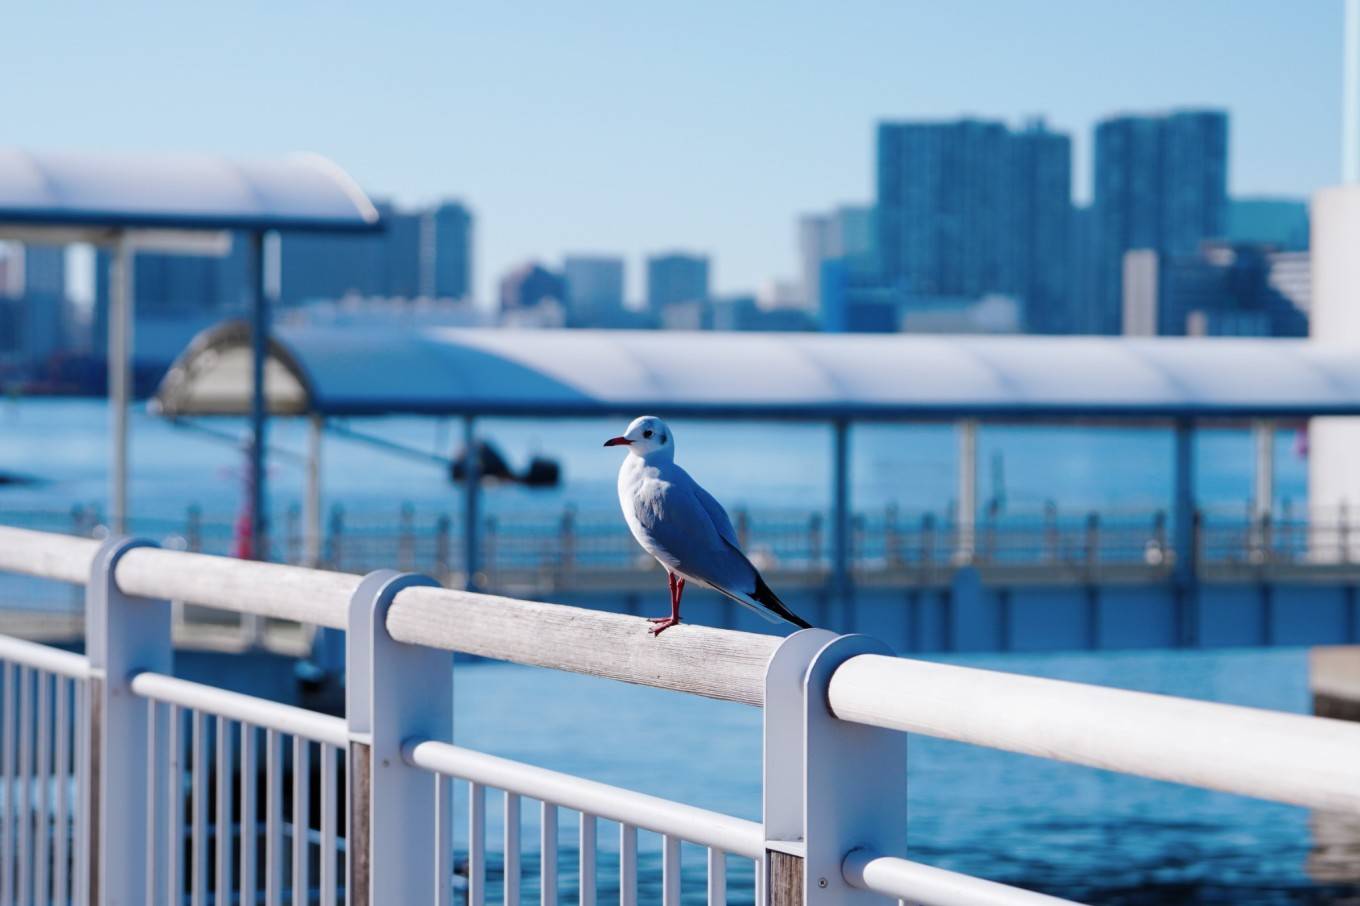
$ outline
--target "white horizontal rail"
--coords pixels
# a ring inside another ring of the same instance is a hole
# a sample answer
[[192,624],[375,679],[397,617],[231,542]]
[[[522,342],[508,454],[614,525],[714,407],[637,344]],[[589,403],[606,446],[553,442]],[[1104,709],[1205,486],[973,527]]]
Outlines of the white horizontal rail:
[[224,557],[151,548],[136,548],[125,553],[117,564],[115,576],[118,587],[124,594],[177,601],[340,629],[345,628],[349,600],[362,578],[356,575]]
[[1076,906],[1074,902],[898,858],[881,856],[863,849],[856,849],[847,855],[842,867],[843,875],[847,883],[854,887],[902,899],[916,906]]
[[51,673],[75,679],[86,679],[89,675],[88,659],[84,656],[49,646],[22,640],[5,635],[0,635],[0,660],[8,661]]
[[830,680],[829,701],[832,712],[842,720],[936,737],[1312,808],[1360,813],[1360,724],[999,672],[876,655],[860,655],[841,665]]
[[93,561],[100,541],[65,535],[0,526],[0,572],[10,572],[82,585],[88,582]]
[[156,673],[145,672],[135,675],[130,684],[132,691],[142,697],[238,721],[255,726],[342,748],[348,744],[345,719]]
[[405,759],[414,766],[655,832],[754,859],[764,858],[764,832],[758,823],[463,748],[442,742],[426,741],[409,743],[404,750]]
[[781,641],[778,637],[683,624],[655,637],[645,631],[646,622],[637,617],[432,587],[411,587],[398,593],[387,615],[387,630],[396,641],[479,655],[506,661],[594,675],[719,699],[762,706],[765,673],[770,657]]

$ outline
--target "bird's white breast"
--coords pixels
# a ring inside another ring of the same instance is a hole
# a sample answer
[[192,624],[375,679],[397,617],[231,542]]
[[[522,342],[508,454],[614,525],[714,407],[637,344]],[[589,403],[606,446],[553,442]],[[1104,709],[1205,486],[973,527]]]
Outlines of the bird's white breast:
[[639,544],[667,568],[674,570],[679,562],[655,540],[650,527],[663,517],[662,504],[670,483],[661,477],[659,469],[654,466],[648,466],[640,456],[628,455],[620,467],[617,486],[621,509],[632,534]]

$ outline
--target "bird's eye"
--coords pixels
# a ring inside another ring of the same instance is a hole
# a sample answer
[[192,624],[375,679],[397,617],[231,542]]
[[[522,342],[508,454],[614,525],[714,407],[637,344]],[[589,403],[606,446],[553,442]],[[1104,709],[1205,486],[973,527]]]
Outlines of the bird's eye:
[[650,438],[654,435],[652,430],[646,430],[642,433],[644,438]]

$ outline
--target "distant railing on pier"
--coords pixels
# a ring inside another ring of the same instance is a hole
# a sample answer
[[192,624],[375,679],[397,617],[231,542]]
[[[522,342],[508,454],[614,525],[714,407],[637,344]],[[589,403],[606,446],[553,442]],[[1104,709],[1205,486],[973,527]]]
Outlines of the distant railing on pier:
[[[1360,724],[895,658],[876,640],[812,629],[779,638],[686,625],[653,639],[639,618],[444,589],[425,577],[382,570],[367,577],[160,549],[140,543],[0,528],[0,571],[83,586],[88,628],[83,656],[0,636],[0,898],[6,902],[207,903],[448,904],[456,896],[478,906],[497,893],[517,903],[522,883],[551,905],[563,891],[561,813],[576,813],[574,898],[591,905],[602,886],[617,886],[620,903],[681,901],[682,841],[702,846],[708,903],[751,897],[761,905],[845,904],[856,890],[934,906],[1060,903],[1054,898],[906,860],[906,733],[922,734],[1318,809],[1360,815]],[[452,745],[452,650],[762,707],[764,718],[764,812],[760,822],[717,813]],[[171,601],[344,630],[346,716],[334,718],[173,677]],[[639,828],[660,834],[660,877],[639,876]],[[464,786],[468,842],[456,859],[451,792]],[[618,855],[604,872],[598,846],[602,821],[617,829]],[[525,799],[537,802],[538,846],[525,839]],[[498,799],[499,839],[488,816]]]
[[[902,512],[895,506],[854,513],[850,523],[849,561],[855,580],[868,585],[946,584],[959,565],[972,565],[1003,578],[1091,582],[1111,577],[1157,579],[1171,575],[1178,550],[1165,511],[1060,512],[1052,505],[1037,511],[1005,511],[992,504],[966,533],[948,514]],[[613,508],[584,511],[568,506],[558,513],[512,512],[486,516],[480,530],[478,587],[521,594],[632,588],[657,565],[633,541]],[[465,585],[463,530],[459,513],[424,510],[407,504],[387,513],[334,506],[323,523],[322,537],[309,544],[298,510],[290,508],[274,518],[268,560],[356,573],[387,566],[432,575],[448,585]],[[1210,579],[1250,574],[1360,570],[1360,507],[1307,511],[1286,503],[1276,511],[1257,513],[1245,507],[1202,509],[1194,522],[1195,571]],[[825,584],[832,572],[828,516],[816,510],[738,508],[732,512],[735,528],[755,563],[784,586]],[[237,528],[232,518],[190,507],[181,519],[134,517],[130,530],[175,549],[231,556],[237,549]],[[96,507],[76,507],[66,514],[46,511],[0,512],[0,523],[98,538],[107,533]]]

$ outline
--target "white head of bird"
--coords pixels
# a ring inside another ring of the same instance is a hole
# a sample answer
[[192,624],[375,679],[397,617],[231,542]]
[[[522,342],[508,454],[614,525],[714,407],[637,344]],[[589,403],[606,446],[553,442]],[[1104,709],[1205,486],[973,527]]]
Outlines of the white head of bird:
[[646,460],[674,459],[675,440],[670,428],[662,419],[654,416],[641,416],[630,423],[627,430],[621,435],[605,441],[604,446],[627,446],[630,454]]

